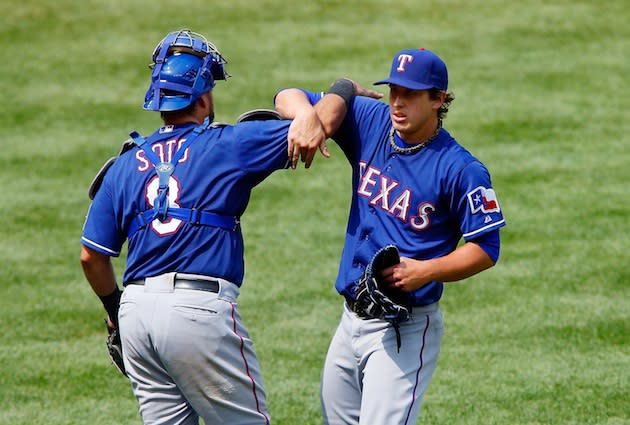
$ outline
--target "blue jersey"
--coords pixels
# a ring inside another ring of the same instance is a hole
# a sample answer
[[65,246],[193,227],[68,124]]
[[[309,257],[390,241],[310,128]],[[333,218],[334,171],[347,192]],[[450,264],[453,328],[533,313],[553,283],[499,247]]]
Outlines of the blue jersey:
[[[230,126],[210,127],[198,136],[179,160],[169,181],[169,207],[194,209],[224,216],[240,217],[246,209],[252,189],[275,170],[287,168],[287,134],[290,121],[253,121]],[[244,249],[241,228],[231,229],[193,224],[185,220],[169,218],[163,221],[154,220],[145,227],[131,235],[128,244],[127,264],[123,277],[124,282],[172,272],[199,274],[223,278],[241,286],[244,274]],[[158,175],[143,149],[135,147],[119,156],[108,171],[88,211],[81,241],[85,246],[109,256],[118,256],[133,221],[141,212],[151,209],[158,192]],[[152,150],[161,161],[168,162],[197,125],[162,126],[146,139]]]
[[[505,222],[486,167],[465,149],[444,129],[440,129],[437,137],[423,149],[415,153],[403,154],[394,150],[392,143],[404,148],[410,146],[393,134],[389,106],[382,102],[365,97],[355,97],[341,126],[333,138],[343,151],[352,166],[352,199],[345,241],[336,284],[338,293],[352,296],[355,284],[376,252],[386,244],[394,244],[399,248],[401,256],[422,260],[444,256],[455,250],[460,240],[469,241],[505,226]],[[443,282],[432,282],[413,292],[414,305],[427,305],[439,301],[443,290]],[[313,104],[323,95],[306,92]]]

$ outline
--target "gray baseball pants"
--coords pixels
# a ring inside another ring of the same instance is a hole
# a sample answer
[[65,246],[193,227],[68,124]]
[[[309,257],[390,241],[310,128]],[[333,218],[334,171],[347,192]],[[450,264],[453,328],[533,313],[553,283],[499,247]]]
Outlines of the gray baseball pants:
[[197,279],[212,279],[219,282],[218,293],[175,287],[176,273],[169,273],[157,277],[144,279],[144,285],[126,285],[121,301],[119,319],[125,366],[132,384],[132,389],[139,403],[141,416],[145,424],[197,425],[201,416],[208,425],[268,425],[270,422],[259,364],[251,340],[238,312],[236,301],[239,294],[239,287],[225,280],[196,275],[176,275]]
[[414,425],[419,414],[423,396],[436,368],[443,332],[443,319],[438,303],[427,306],[413,308],[410,320],[400,325],[401,340],[402,344],[398,353],[394,328],[386,321],[375,319],[366,320],[355,315],[344,302],[342,317],[329,347],[322,376],[321,395],[322,409],[325,425]]

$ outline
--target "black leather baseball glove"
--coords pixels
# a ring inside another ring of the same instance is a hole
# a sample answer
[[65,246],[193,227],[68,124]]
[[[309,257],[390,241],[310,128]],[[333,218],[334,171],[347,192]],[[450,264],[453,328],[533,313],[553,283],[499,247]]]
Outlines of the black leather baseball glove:
[[113,363],[120,372],[126,377],[127,375],[124,364],[123,357],[122,346],[119,332],[119,328],[113,328],[107,325],[108,335],[106,342],[107,347],[109,356]]
[[410,299],[408,294],[399,290],[394,290],[386,287],[379,277],[379,271],[399,263],[400,257],[397,247],[393,245],[387,245],[378,251],[368,265],[356,288],[354,310],[360,316],[366,318],[374,318],[384,320],[392,324],[396,331],[398,349],[400,349],[401,342],[399,324],[410,319]]

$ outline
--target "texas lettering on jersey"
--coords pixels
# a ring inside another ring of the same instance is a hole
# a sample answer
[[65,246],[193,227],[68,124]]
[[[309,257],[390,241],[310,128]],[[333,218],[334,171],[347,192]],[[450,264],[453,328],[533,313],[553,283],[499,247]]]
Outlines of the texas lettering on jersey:
[[[406,187],[399,188],[400,184],[399,182],[383,174],[381,170],[373,166],[368,167],[366,161],[359,161],[361,178],[357,190],[357,194],[362,197],[367,198],[370,206],[379,207],[384,211],[404,223],[408,222],[413,230],[418,231],[423,231],[430,225],[430,214],[436,210],[435,206],[429,202],[420,202],[414,209],[412,191]],[[410,216],[410,213],[415,214]]]

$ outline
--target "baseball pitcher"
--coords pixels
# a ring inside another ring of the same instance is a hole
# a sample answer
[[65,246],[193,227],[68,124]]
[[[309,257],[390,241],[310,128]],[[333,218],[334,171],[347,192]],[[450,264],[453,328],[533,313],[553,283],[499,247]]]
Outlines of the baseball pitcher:
[[300,114],[332,95],[338,99],[333,108],[318,112],[322,127],[331,133],[352,166],[352,198],[345,241],[335,287],[345,301],[339,325],[329,347],[322,375],[321,398],[324,423],[331,425],[410,425],[416,423],[423,397],[436,367],[443,331],[443,320],[439,305],[445,283],[464,279],[491,267],[498,261],[500,247],[499,230],[506,224],[487,168],[457,141],[442,125],[454,96],[448,90],[447,66],[435,52],[424,49],[404,49],[394,56],[388,77],[375,83],[389,85],[389,104],[357,95],[356,84],[348,79],[336,80],[327,95],[296,89],[285,89],[276,96],[276,109],[286,118]]

